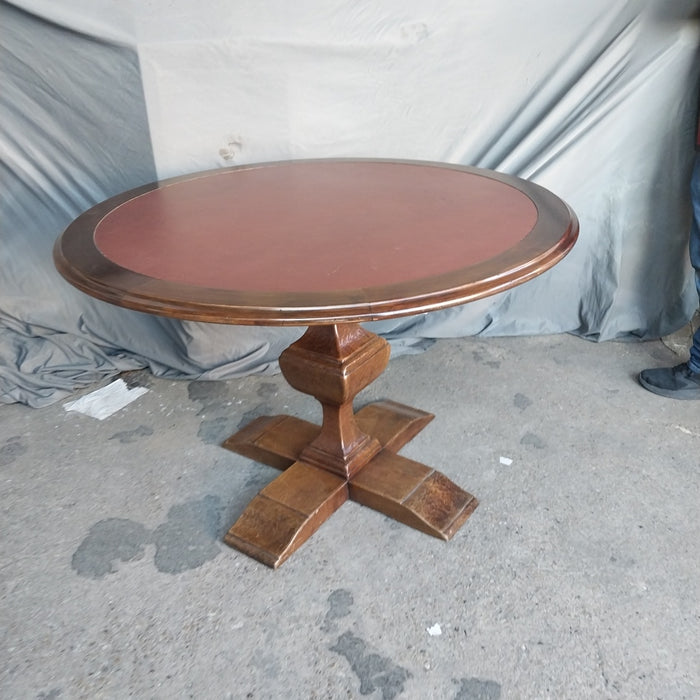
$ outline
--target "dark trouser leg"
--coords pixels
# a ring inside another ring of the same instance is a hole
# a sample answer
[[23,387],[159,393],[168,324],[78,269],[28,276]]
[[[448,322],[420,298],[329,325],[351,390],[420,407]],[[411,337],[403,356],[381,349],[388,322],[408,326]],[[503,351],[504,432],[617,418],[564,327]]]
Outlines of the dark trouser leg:
[[[697,291],[700,298],[700,154],[697,154],[691,180],[691,200],[693,211],[693,218],[691,227],[689,247],[691,264],[695,270],[695,278]],[[690,353],[689,368],[695,372],[700,372],[700,328],[694,335]]]

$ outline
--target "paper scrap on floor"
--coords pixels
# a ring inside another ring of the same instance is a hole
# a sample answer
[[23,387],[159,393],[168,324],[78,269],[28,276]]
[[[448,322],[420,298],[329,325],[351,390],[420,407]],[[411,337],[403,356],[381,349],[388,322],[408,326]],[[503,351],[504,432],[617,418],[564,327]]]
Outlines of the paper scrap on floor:
[[146,393],[148,389],[144,387],[135,387],[130,389],[122,379],[118,379],[110,384],[73,401],[64,404],[64,410],[79,412],[102,421]]

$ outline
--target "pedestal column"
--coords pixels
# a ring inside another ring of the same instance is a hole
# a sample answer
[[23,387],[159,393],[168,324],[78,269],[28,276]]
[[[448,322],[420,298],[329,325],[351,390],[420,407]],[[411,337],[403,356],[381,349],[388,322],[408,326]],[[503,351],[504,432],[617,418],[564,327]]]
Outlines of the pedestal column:
[[323,407],[323,420],[320,434],[299,454],[299,460],[350,479],[382,448],[379,441],[361,431],[354,417],[353,402],[356,395],[378,377],[387,366],[390,355],[390,345],[378,336],[367,331],[357,324],[339,324],[327,326],[311,326],[301,338],[282,353],[279,362],[283,375],[290,385],[301,392],[314,396]]

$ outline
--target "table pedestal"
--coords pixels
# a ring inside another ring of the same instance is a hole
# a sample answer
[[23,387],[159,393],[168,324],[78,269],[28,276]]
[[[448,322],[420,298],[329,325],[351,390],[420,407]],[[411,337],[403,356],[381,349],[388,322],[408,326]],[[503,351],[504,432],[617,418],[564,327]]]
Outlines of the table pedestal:
[[265,488],[250,503],[223,539],[226,543],[275,568],[285,561],[327,518],[349,498],[433,536],[447,540],[462,526],[479,502],[436,470],[401,456],[396,453],[434,418],[432,414],[390,401],[375,402],[354,413],[353,399],[385,370],[391,352],[387,342],[355,323],[331,325],[313,325],[279,357],[282,373],[291,386],[316,398],[323,407],[322,427],[287,415],[260,417],[224,442],[224,447],[285,471]]

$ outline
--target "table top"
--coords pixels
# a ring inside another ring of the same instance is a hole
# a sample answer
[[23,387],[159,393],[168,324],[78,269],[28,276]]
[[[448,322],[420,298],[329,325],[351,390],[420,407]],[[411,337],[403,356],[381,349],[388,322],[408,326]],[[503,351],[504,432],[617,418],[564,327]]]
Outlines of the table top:
[[256,164],[203,172],[151,183],[110,198],[79,216],[55,243],[54,258],[57,269],[72,284],[92,296],[120,306],[185,319],[236,324],[297,325],[374,320],[429,311],[466,302],[502,291],[535,277],[556,264],[572,247],[579,231],[576,216],[560,198],[534,183],[496,172],[464,166],[418,161],[335,159]]

